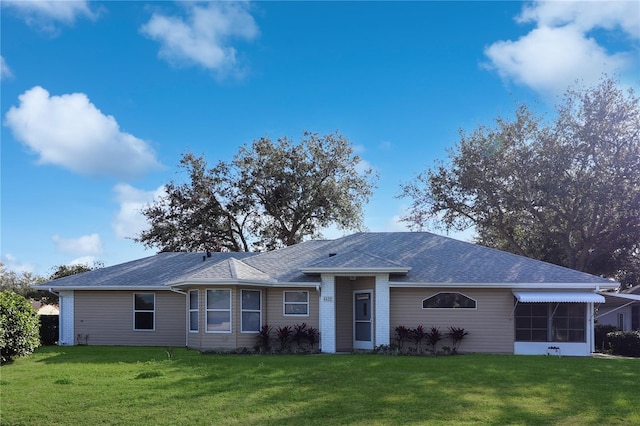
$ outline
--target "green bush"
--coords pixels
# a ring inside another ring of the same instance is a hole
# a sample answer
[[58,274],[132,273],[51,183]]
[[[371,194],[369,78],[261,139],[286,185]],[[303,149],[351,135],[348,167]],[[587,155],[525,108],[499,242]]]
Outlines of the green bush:
[[28,301],[22,296],[17,294],[12,291],[5,291],[0,293],[0,361],[5,362],[10,361],[14,358],[31,354],[40,344],[39,327],[39,319],[37,314]]
[[635,357],[640,357],[640,331],[636,331],[626,332],[619,331],[606,334],[610,344],[612,354],[617,355]]
[[618,328],[612,325],[604,324],[596,324],[594,328],[594,342],[596,351],[607,352],[609,351],[610,345],[606,334],[613,332],[618,331]]

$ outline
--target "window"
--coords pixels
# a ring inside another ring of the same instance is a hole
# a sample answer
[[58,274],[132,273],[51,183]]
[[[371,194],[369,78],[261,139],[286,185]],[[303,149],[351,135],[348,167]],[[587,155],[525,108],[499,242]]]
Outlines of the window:
[[285,291],[283,299],[284,305],[284,316],[309,316],[309,291]]
[[617,316],[617,326],[618,330],[624,331],[624,314],[622,313],[618,313]]
[[582,303],[520,303],[516,306],[515,315],[515,341],[550,342],[586,342],[586,305]]
[[458,292],[441,292],[423,300],[422,305],[423,309],[456,309],[460,308],[465,309],[476,309],[476,301]]
[[231,289],[206,289],[206,331],[213,333],[231,333]]
[[261,291],[257,290],[241,290],[241,332],[251,333],[260,331],[261,323]]
[[134,293],[134,330],[139,331],[154,331],[155,327],[155,293]]
[[548,341],[548,313],[547,304],[539,303],[519,303],[516,308],[515,317],[515,328],[516,326],[515,337],[516,341]]
[[631,321],[632,330],[640,330],[640,306],[632,306],[632,310]]
[[199,332],[199,297],[198,290],[189,290],[189,332]]

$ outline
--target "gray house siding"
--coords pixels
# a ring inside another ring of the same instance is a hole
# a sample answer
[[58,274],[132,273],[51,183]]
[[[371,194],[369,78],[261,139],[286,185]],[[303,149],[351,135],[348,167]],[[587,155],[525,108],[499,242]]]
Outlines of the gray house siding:
[[[467,289],[463,288],[454,290],[441,288],[391,288],[391,307],[390,324],[391,342],[396,342],[395,329],[398,325],[413,328],[422,324],[427,330],[433,327],[438,327],[442,333],[446,333],[451,326],[464,328],[469,333],[463,341],[460,347],[460,352],[505,353],[513,353],[514,347],[514,326],[512,314],[514,303],[512,294],[510,290],[488,289]],[[434,295],[440,292],[459,292],[477,301],[477,309],[422,309],[422,300]],[[442,340],[438,347],[451,346],[450,339]]]
[[75,305],[74,320],[75,344],[102,345],[161,346],[184,346],[186,321],[185,296],[169,291],[144,291],[155,294],[155,331],[134,331],[133,295],[142,291],[75,291],[74,298]]

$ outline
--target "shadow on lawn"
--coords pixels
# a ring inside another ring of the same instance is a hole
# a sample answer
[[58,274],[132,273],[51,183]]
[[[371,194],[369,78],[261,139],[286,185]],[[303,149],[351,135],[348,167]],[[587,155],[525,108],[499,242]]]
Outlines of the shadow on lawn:
[[[170,385],[182,390],[174,396],[179,406],[186,407],[194,401],[205,402],[211,409],[210,423],[224,422],[244,412],[247,417],[240,422],[250,424],[346,424],[378,422],[384,424],[444,422],[494,424],[523,423],[527,424],[578,423],[610,424],[637,416],[638,397],[632,393],[639,376],[626,365],[621,373],[619,365],[602,363],[593,368],[576,369],[559,359],[510,357],[497,357],[495,362],[482,362],[476,365],[472,357],[452,363],[449,359],[410,359],[402,357],[357,356],[316,358],[312,369],[298,357],[277,357],[255,358],[255,364],[239,368],[223,356],[216,360],[217,371],[209,371],[201,377],[176,380]],[[540,381],[541,372],[550,370],[552,374]],[[617,377],[613,386],[602,386]],[[156,384],[159,392],[165,384]]]
[[[144,363],[144,372],[163,371],[136,383],[140,388],[139,399],[122,400],[123,406],[134,408],[140,403],[150,407],[158,420],[168,421],[176,408],[192,423],[221,424],[351,424],[376,422],[382,424],[430,423],[522,424],[615,424],[629,424],[639,420],[640,395],[636,387],[640,377],[640,365],[632,360],[519,356],[468,355],[456,357],[431,358],[370,355],[277,356],[201,355],[195,351],[175,349],[173,359],[169,360],[164,348],[101,347],[100,346],[44,348],[38,351],[39,362],[50,364],[81,363]],[[202,407],[206,407],[206,418],[197,418],[202,415]],[[146,399],[145,394],[164,396]]]
[[[169,357],[167,352],[170,348],[157,347],[107,346],[43,346],[36,351],[36,355],[42,358],[36,362],[50,364],[80,363],[87,364],[130,363],[150,362],[154,361],[167,360]],[[182,358],[196,358],[200,356],[199,352],[189,350],[182,348],[177,349],[172,349],[172,354],[178,352]]]

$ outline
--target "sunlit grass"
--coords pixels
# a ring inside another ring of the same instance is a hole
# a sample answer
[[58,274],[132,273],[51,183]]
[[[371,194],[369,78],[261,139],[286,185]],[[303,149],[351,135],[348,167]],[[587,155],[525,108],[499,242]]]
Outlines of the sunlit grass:
[[98,347],[44,347],[30,357],[1,367],[0,423],[4,425],[109,424],[170,424],[174,425],[211,424],[238,425],[375,424],[640,424],[640,360],[476,355],[434,358],[363,355],[255,356],[221,355],[201,355],[196,352],[177,348],[169,360],[164,348]]

